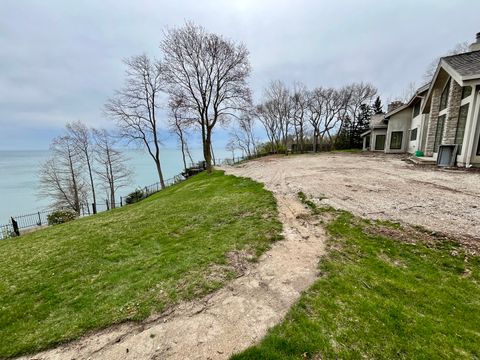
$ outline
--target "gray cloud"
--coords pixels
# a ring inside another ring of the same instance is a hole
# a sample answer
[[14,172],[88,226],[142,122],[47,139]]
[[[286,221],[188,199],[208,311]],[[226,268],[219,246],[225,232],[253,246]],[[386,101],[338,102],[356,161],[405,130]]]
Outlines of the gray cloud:
[[355,0],[322,1],[306,0],[289,1],[253,0],[208,1],[180,0],[174,1],[132,0],[80,1],[2,0],[0,19],[0,150],[28,144],[32,147],[45,148],[51,139],[67,121],[80,119],[91,124],[109,124],[101,115],[102,104],[123,81],[122,58],[144,52],[159,57],[158,46],[164,27],[180,25],[186,20],[193,20],[209,29],[246,44],[250,51],[253,71],[251,81],[256,98],[260,96],[263,88],[270,80],[303,81],[309,86],[339,86],[354,81],[369,81],[378,87],[384,99],[395,98],[414,80],[420,86],[425,68],[433,58],[444,53],[459,42],[473,40],[474,33],[480,30],[478,19],[480,3],[475,0],[442,1],[438,0],[379,1]]

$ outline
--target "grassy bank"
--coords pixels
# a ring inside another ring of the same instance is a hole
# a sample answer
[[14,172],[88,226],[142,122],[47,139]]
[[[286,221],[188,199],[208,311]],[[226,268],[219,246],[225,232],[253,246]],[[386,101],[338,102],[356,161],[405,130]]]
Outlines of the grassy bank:
[[[329,254],[320,264],[321,277],[301,298],[282,323],[272,329],[261,343],[236,356],[232,359],[405,359],[471,359],[480,357],[480,261],[478,256],[470,256],[455,242],[439,241],[422,232],[387,223],[365,221],[340,211],[326,227],[330,235]],[[322,214],[318,210],[313,213]]]
[[271,242],[279,238],[281,226],[277,219],[276,203],[271,193],[264,190],[263,186],[250,180],[226,176],[219,171],[211,175],[201,174],[185,182],[167,189],[139,203],[65,224],[38,231],[18,238],[0,242],[0,357],[7,357],[23,353],[37,351],[61,342],[76,338],[91,330],[128,320],[141,320],[179,301],[193,298],[218,288],[235,274],[235,268],[229,265],[228,254],[236,250],[245,249],[255,257],[267,249]]

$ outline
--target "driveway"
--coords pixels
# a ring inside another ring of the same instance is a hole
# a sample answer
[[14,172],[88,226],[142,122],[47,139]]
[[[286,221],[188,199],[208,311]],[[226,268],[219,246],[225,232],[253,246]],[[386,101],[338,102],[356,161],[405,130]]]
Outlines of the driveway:
[[278,194],[295,194],[301,191],[321,202],[366,218],[382,219],[422,226],[430,230],[457,237],[480,238],[480,173],[455,170],[441,170],[431,167],[418,167],[403,161],[400,156],[342,153],[322,153],[320,154],[268,157],[249,162],[233,168],[229,168],[227,172],[240,176],[245,176],[264,183],[267,188]]

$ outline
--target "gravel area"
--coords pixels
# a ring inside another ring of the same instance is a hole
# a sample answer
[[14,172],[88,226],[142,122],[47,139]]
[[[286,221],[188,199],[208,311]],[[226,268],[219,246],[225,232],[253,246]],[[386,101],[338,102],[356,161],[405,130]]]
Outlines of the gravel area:
[[270,190],[292,194],[302,191],[316,200],[353,213],[366,218],[390,220],[424,227],[429,230],[452,236],[480,239],[480,173],[471,171],[453,170],[443,170],[432,167],[419,167],[402,160],[402,156],[380,155],[369,153],[338,153],[266,157],[237,166],[232,172],[236,175],[249,177],[266,184]]

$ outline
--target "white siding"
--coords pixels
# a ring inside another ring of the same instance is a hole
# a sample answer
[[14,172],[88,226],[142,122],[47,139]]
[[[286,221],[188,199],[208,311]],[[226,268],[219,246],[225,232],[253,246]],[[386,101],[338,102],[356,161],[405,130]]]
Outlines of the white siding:
[[[388,127],[386,143],[385,152],[388,153],[402,153],[407,151],[407,145],[409,141],[409,132],[411,123],[412,109],[413,108],[409,107],[391,116],[388,121]],[[400,149],[391,149],[391,140],[393,132],[402,132],[402,143]]]

